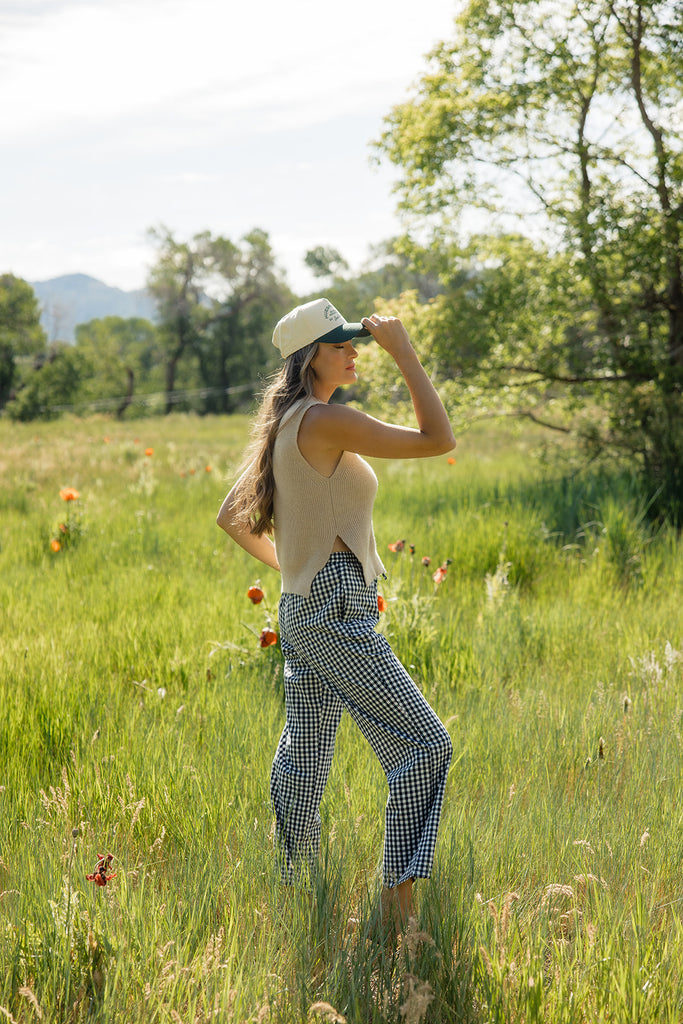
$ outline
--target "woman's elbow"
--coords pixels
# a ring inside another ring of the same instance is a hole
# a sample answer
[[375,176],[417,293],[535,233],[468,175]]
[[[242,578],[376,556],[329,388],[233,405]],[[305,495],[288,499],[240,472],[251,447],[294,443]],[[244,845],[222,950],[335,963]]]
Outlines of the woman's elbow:
[[216,524],[230,536],[235,527],[235,520],[233,512],[233,504],[229,495],[224,501],[220,508],[216,518]]
[[453,433],[450,429],[447,436],[444,440],[444,447],[441,454],[445,454],[455,449],[456,445],[456,440]]
[[230,519],[220,512],[216,518],[216,522],[219,528],[221,528],[226,534],[230,535],[231,529],[232,524]]
[[436,456],[445,454],[453,450],[456,446],[456,440],[450,429],[447,433],[434,437],[430,441],[429,450],[428,454],[431,456]]

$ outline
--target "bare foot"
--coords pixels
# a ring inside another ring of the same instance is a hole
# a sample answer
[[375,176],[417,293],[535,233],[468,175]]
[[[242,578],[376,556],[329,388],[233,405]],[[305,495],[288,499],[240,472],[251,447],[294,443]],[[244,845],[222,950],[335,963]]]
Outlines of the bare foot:
[[392,888],[383,888],[381,898],[381,907],[383,922],[393,931],[399,933],[407,927],[409,919],[415,916],[413,900],[413,880],[409,879]]

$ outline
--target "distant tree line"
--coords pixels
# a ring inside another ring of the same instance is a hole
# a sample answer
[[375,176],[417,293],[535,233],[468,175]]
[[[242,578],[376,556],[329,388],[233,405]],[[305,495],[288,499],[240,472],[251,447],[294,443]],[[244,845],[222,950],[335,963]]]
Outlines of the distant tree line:
[[[274,255],[266,232],[256,228],[237,242],[206,231],[181,241],[163,226],[150,232],[157,253],[147,283],[159,311],[157,324],[141,318],[104,317],[77,326],[75,344],[46,341],[36,297],[27,282],[7,274],[0,278],[0,410],[14,420],[52,419],[69,410],[79,413],[101,409],[119,417],[188,409],[203,413],[228,413],[250,405],[264,378],[278,365],[278,354],[271,342],[274,323],[292,306],[313,296],[296,296],[290,289]],[[341,307],[347,319],[359,318],[374,310],[377,297],[397,298],[404,290],[416,288],[425,301],[439,291],[437,278],[411,270],[408,258],[395,252],[389,242],[375,248],[368,268],[356,276],[349,275],[348,265],[335,249],[321,245],[306,254],[305,261],[330,299]]]
[[[453,37],[435,47],[410,99],[390,111],[376,149],[398,169],[397,191],[406,234],[378,248],[364,272],[351,274],[342,254],[322,244],[306,254],[306,263],[320,281],[320,289],[352,320],[375,308],[402,316],[455,417],[465,423],[479,416],[520,416],[577,439],[586,458],[627,466],[640,476],[649,509],[683,521],[683,139],[679,126],[683,97],[683,5],[668,0],[469,0],[454,23]],[[117,393],[121,416],[146,389],[164,392],[166,411],[192,401],[201,411],[229,412],[250,399],[254,381],[275,366],[270,337],[273,322],[300,297],[292,295],[263,231],[255,230],[237,242],[206,232],[181,242],[164,228],[153,233],[158,254],[148,282],[161,314],[158,328],[136,322],[94,322],[80,327],[75,348],[45,348],[29,286],[6,275],[0,282],[0,408],[17,418],[51,415],[60,405]],[[405,395],[392,363],[372,346],[368,347],[359,394],[399,417]],[[201,398],[175,400],[194,389]]]

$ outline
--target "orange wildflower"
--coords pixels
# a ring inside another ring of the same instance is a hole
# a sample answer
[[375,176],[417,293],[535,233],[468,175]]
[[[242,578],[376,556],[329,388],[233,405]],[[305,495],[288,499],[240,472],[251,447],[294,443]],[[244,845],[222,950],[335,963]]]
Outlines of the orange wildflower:
[[259,641],[261,648],[266,648],[277,643],[278,639],[277,633],[271,627],[267,627],[262,630],[259,639]]
[[388,606],[387,602],[383,595],[378,594],[378,609],[379,613],[385,612]]
[[50,545],[53,552],[59,552],[61,549],[61,542],[57,539],[52,539]]
[[422,565],[426,567],[429,567],[431,563],[431,558],[428,556],[423,556],[421,562],[422,560]]
[[264,592],[258,584],[250,586],[247,592],[247,596],[254,604],[258,604],[263,600],[265,596]]
[[59,493],[60,497],[63,500],[67,502],[71,501],[76,500],[80,497],[80,492],[73,488],[68,487],[66,488],[62,488]]
[[153,456],[154,450],[152,447],[149,447],[145,449],[145,455],[149,457]]
[[448,571],[448,567],[451,563],[452,559],[447,559],[435,572],[432,577],[435,584],[438,585],[443,582],[446,576]]
[[447,461],[449,465],[455,465],[456,463],[456,459],[453,457],[449,457]]
[[210,465],[206,465],[205,467],[205,471],[208,473],[209,473],[213,470],[212,469]]
[[92,881],[99,886],[105,886],[112,878],[116,877],[116,873],[107,874],[111,866],[113,859],[112,854],[102,855],[98,855],[98,863],[93,873],[86,876],[86,880]]
[[394,553],[398,553],[403,551],[405,547],[405,540],[400,540],[393,543],[389,543],[388,547],[390,551]]

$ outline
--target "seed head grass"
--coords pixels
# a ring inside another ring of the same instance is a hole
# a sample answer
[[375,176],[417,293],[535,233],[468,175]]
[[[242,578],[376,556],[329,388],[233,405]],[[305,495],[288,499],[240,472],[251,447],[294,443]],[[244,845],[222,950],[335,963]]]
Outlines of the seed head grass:
[[[373,462],[380,480],[374,529],[384,566],[382,630],[450,731],[454,747],[433,879],[416,885],[417,916],[393,948],[376,943],[376,930],[386,782],[370,749],[345,715],[321,812],[324,838],[319,867],[308,892],[281,887],[275,864],[267,777],[285,714],[279,644],[260,645],[263,630],[277,631],[278,575],[236,548],[215,526],[215,515],[240,463],[247,420],[176,416],[128,423],[96,418],[41,425],[0,423],[0,608],[0,1020],[240,1022],[334,1020],[381,1022],[679,1022],[683,993],[679,847],[683,657],[681,540],[666,524],[652,525],[628,475],[562,471],[535,457],[540,434],[475,430],[461,441],[456,461]],[[256,585],[266,596],[256,604],[246,595]]]

